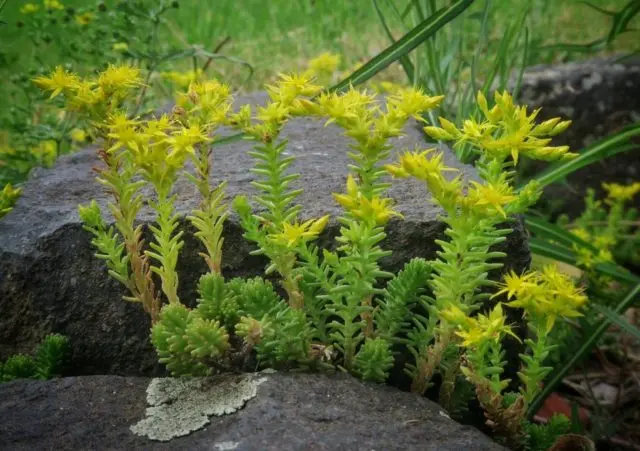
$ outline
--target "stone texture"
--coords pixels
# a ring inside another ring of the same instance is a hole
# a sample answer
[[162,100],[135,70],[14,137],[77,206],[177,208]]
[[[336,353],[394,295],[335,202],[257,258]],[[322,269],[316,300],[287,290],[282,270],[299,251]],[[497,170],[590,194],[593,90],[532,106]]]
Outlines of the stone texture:
[[[463,426],[448,418],[437,405],[423,398],[388,387],[364,383],[344,374],[335,375],[276,373],[259,376],[267,380],[258,385],[256,396],[248,401],[242,409],[227,415],[210,417],[210,423],[199,430],[167,442],[154,441],[131,432],[130,427],[145,417],[146,398],[145,393],[151,379],[114,376],[94,376],[67,378],[48,381],[16,381],[0,385],[0,448],[15,450],[51,449],[204,450],[389,450],[454,451],[505,450],[473,427]],[[220,383],[214,379],[210,386]]]
[[[92,167],[98,163],[94,149],[87,149],[60,159],[53,170],[37,170],[24,187],[24,192],[13,211],[0,222],[0,314],[0,361],[15,352],[30,352],[48,332],[58,332],[70,337],[72,366],[70,375],[91,374],[148,375],[162,374],[148,337],[149,321],[141,306],[120,300],[124,289],[108,276],[103,262],[94,257],[89,234],[83,230],[77,214],[77,205],[95,199],[104,208],[109,199],[95,179]],[[293,170],[302,173],[298,185],[306,190],[300,199],[305,215],[317,217],[328,213],[335,217],[339,212],[331,196],[332,192],[343,190],[346,178],[348,142],[336,126],[324,127],[322,120],[294,119],[283,132],[289,141],[288,152],[297,157]],[[433,240],[441,236],[445,225],[437,219],[439,210],[429,202],[429,196],[422,184],[401,180],[389,191],[406,219],[390,223],[385,247],[395,253],[383,263],[386,269],[395,270],[412,257],[434,258],[437,247]],[[250,192],[251,160],[247,153],[252,143],[248,141],[238,141],[215,148],[213,181],[228,180],[228,198]],[[232,216],[225,227],[224,270],[227,276],[261,275],[265,263],[261,258],[249,256],[250,246],[243,238],[237,218]],[[191,233],[187,233],[179,265],[181,298],[195,300],[196,281],[206,268],[198,254],[200,246]],[[528,265],[530,257],[522,224],[518,222],[503,248],[509,255],[505,262],[506,268],[521,270]],[[184,214],[194,208],[198,201],[195,187],[183,180],[177,184],[177,209]],[[406,127],[407,135],[393,141],[395,151],[422,145],[421,132],[415,122]],[[461,165],[450,151],[444,149],[445,164],[459,169],[467,180],[477,178],[472,167]],[[319,241],[325,246],[338,231],[335,219]],[[260,103],[264,95],[244,97],[240,102]],[[140,219],[146,223],[153,218],[146,209]]]
[[[616,62],[616,57],[601,57],[573,63],[537,66],[527,69],[523,77],[519,100],[533,108],[542,108],[539,118],[543,120],[559,116],[574,121],[569,129],[554,139],[555,145],[569,145],[574,152],[580,151],[600,139],[615,134],[626,126],[640,121],[640,58]],[[569,176],[566,184],[557,183],[547,188],[545,198],[550,209],[557,207],[561,212],[576,216],[583,210],[586,188],[591,187],[601,194],[601,182],[631,183],[640,179],[640,139],[635,139],[638,149],[617,155],[582,169]],[[532,164],[527,173],[532,174],[544,168],[544,164]],[[640,198],[636,198],[635,206],[640,208]]]

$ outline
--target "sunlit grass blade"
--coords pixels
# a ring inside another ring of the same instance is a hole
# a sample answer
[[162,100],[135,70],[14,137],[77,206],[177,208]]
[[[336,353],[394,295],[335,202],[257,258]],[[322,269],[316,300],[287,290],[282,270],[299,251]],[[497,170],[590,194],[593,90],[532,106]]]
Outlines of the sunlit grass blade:
[[[512,45],[516,46],[522,30],[526,28],[525,23],[528,12],[525,8],[521,13],[517,20],[513,25],[508,28],[502,37],[495,56],[495,61],[488,76],[486,78],[483,84],[482,91],[486,95],[492,87],[499,90],[504,89],[513,70],[512,62],[515,58],[515,49],[512,49]],[[520,66],[526,66],[527,61],[523,59]],[[499,80],[498,86],[495,86],[496,77]],[[518,67],[518,70],[524,70],[524,67]]]
[[390,65],[409,53],[469,7],[473,2],[473,0],[459,0],[446,7],[441,9],[435,14],[426,19],[415,27],[396,42],[377,55],[348,77],[330,88],[329,91],[340,91],[346,89],[352,85],[357,85],[365,82]]
[[[402,66],[404,71],[408,78],[411,85],[413,85],[414,81],[415,68],[407,54],[399,58],[399,61]],[[376,12],[386,34],[392,44],[396,42],[396,41],[387,23],[387,21],[378,4],[378,0],[372,0]],[[391,0],[387,0],[387,2],[398,18],[402,21],[402,15],[395,6]]]
[[630,0],[621,10],[613,14],[613,21],[611,29],[607,38],[607,43],[610,44],[620,35],[627,31],[629,31],[628,26],[635,16],[640,13],[640,1],[636,0]]
[[555,242],[568,247],[575,245],[594,251],[596,250],[594,246],[578,237],[578,236],[558,226],[543,219],[525,215],[525,218],[528,229],[536,236],[542,238]]
[[[572,173],[591,164],[605,159],[617,154],[639,148],[637,144],[630,143],[629,139],[635,136],[640,136],[640,124],[634,124],[624,128],[621,132],[601,140],[581,152],[579,156],[571,160],[552,165],[532,178],[534,179],[543,187],[563,179]],[[529,180],[520,183],[520,187],[524,186]]]
[[640,330],[628,321],[626,319],[623,315],[624,312],[617,313],[611,309],[605,306],[597,304],[594,304],[593,307],[605,316],[611,323],[616,325],[626,332],[631,335],[640,343]]
[[529,246],[532,253],[545,257],[557,260],[564,263],[572,264],[576,264],[576,254],[570,249],[560,245],[550,243],[547,240],[534,237],[530,239]]
[[[533,401],[528,408],[527,414],[528,418],[532,418],[541,407],[548,396],[553,393],[562,381],[578,362],[584,358],[593,348],[601,337],[611,324],[610,318],[604,317],[589,335],[578,351],[572,355],[566,363],[560,368],[554,370],[552,379],[546,383],[542,391]],[[626,311],[629,306],[632,305],[640,293],[640,282],[629,292],[625,298],[621,300],[612,312],[617,315],[619,315]]]

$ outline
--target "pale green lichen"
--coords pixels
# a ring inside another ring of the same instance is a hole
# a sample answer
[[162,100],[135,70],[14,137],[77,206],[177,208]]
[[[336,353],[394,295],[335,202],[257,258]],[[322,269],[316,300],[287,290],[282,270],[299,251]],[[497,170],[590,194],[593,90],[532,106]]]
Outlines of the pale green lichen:
[[146,418],[129,428],[134,434],[147,437],[152,440],[168,441],[173,438],[186,435],[203,427],[209,423],[209,416],[213,415],[220,416],[232,413],[243,407],[247,401],[256,396],[257,392],[257,387],[268,379],[259,375],[244,374],[240,375],[228,375],[206,378],[156,378],[152,380],[147,389],[147,402],[149,406],[146,410]]

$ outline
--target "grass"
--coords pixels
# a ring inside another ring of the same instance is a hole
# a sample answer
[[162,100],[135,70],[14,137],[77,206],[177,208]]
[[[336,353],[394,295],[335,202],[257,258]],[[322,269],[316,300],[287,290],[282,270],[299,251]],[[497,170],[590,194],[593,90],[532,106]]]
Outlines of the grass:
[[227,36],[232,39],[224,48],[224,52],[241,58],[251,63],[255,69],[255,75],[245,89],[250,90],[256,89],[272,79],[279,71],[303,69],[307,60],[325,51],[342,55],[344,67],[352,67],[356,62],[372,57],[385,48],[387,41],[377,23],[375,12],[370,6],[368,0],[341,2],[298,0],[276,0],[268,2],[257,0],[246,0],[242,2],[220,1],[215,9],[203,8],[198,0],[186,0],[173,16],[168,28],[172,33],[173,40],[183,43],[199,43],[212,47]]
[[[179,10],[171,15],[168,30],[172,41],[179,43],[201,44],[211,48],[228,35],[231,39],[224,51],[252,63],[257,71],[245,90],[256,89],[272,79],[278,71],[301,69],[308,59],[325,51],[342,54],[345,69],[373,56],[385,47],[388,43],[370,0],[356,0],[349,2],[337,2],[326,0],[273,0],[268,2],[257,0],[230,1],[222,0],[212,9],[199,0],[183,0]],[[585,43],[603,36],[609,30],[610,19],[575,0],[552,1],[506,0],[494,1],[498,9],[493,21],[496,26],[491,34],[492,40],[499,40],[505,23],[528,5],[533,4],[529,21],[531,33],[534,40],[544,45],[560,42]],[[637,36],[628,35],[620,38],[611,52],[633,51]],[[594,4],[601,8],[620,9],[627,0],[595,0]],[[579,58],[583,55],[557,55],[554,59],[549,55],[533,54],[539,61],[531,60],[531,64],[561,59]],[[464,20],[464,32],[477,33],[479,28],[473,20]],[[397,81],[405,81],[402,71],[394,69],[389,76]],[[469,17],[480,10],[483,2],[479,0],[464,16]],[[398,26],[394,33],[398,38],[402,33],[402,28]],[[460,18],[449,27],[459,26]],[[395,0],[399,7],[407,2]]]
[[[337,2],[330,0],[218,0],[215,4],[198,0],[181,0],[179,8],[168,14],[161,41],[172,46],[199,44],[210,50],[228,36],[229,40],[222,52],[249,61],[255,68],[254,77],[241,88],[248,91],[259,89],[279,72],[302,69],[308,59],[326,51],[342,54],[344,70],[370,58],[387,46],[388,42],[370,0],[355,0],[347,2]],[[504,25],[530,4],[529,26],[533,42],[539,44],[550,44],[559,42],[586,43],[607,33],[611,19],[589,8],[577,0],[564,0],[560,2],[552,0],[493,0],[496,7],[491,38],[497,41],[502,36]],[[33,49],[28,39],[21,35],[15,24],[21,17],[19,9],[25,2],[10,0],[1,15],[8,25],[0,28],[0,41],[9,43],[8,53],[29,54]],[[478,1],[465,14],[465,19],[459,19],[448,26],[456,28],[462,24],[464,32],[474,34],[478,32],[478,23],[472,18],[482,7],[483,1]],[[214,71],[233,80],[246,74],[243,68],[222,62],[213,67]],[[532,52],[531,64],[569,58],[579,58],[584,55],[549,55]],[[611,51],[628,51],[633,49],[637,35],[630,34],[620,38]],[[594,0],[596,6],[608,9],[620,9],[627,0]],[[385,76],[395,81],[406,81],[403,73],[395,68]],[[64,4],[70,6],[87,5],[86,0],[65,0]],[[393,0],[401,10],[406,4],[407,0]],[[394,33],[398,38],[404,30],[397,23]],[[48,52],[51,56],[51,63],[55,58],[55,52]],[[189,62],[176,64],[186,68]],[[18,61],[10,65],[20,66]],[[439,0],[438,5],[447,3]]]

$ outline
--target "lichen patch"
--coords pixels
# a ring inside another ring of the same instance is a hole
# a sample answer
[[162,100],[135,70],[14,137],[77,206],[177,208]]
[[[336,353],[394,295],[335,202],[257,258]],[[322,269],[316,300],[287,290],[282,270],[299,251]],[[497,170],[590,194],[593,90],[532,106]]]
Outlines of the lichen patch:
[[241,375],[226,375],[209,378],[156,378],[151,381],[147,389],[147,401],[146,418],[129,428],[133,433],[140,436],[144,436],[152,440],[168,441],[173,438],[186,435],[203,427],[209,423],[209,417],[213,415],[218,416],[232,413],[243,407],[247,401],[256,396],[258,386],[268,379],[259,375],[243,374]]

